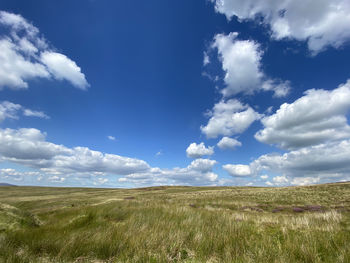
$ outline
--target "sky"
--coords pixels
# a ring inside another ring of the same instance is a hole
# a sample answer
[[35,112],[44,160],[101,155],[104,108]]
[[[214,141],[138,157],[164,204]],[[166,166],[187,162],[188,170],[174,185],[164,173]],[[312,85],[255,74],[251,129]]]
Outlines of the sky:
[[346,0],[209,0],[187,1],[140,0],[132,1],[91,0],[32,1],[2,0],[0,7],[0,182],[22,185],[102,187],[139,187],[161,185],[227,186],[283,186],[350,181],[350,2]]

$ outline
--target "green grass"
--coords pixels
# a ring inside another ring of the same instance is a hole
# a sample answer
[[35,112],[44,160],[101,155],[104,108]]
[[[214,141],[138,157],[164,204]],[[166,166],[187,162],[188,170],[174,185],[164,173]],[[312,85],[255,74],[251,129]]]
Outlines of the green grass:
[[243,262],[350,262],[350,183],[331,184],[301,187],[267,188],[245,187],[158,187],[139,189],[99,189],[24,187],[0,187],[0,262]]

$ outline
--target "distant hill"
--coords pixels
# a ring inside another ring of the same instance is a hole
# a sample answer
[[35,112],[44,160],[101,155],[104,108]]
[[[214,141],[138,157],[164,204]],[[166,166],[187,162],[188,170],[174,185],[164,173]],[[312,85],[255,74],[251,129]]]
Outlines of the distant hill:
[[0,183],[0,186],[17,186],[15,185],[14,185],[6,183]]

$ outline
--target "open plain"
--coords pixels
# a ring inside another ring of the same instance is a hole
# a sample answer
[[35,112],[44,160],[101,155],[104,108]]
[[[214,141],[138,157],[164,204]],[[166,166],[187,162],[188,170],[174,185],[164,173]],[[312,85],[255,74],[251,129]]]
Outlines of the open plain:
[[7,262],[292,262],[350,262],[350,183],[331,184],[297,187],[271,188],[244,187],[158,187],[131,189],[46,188],[42,187],[0,187],[0,262]]

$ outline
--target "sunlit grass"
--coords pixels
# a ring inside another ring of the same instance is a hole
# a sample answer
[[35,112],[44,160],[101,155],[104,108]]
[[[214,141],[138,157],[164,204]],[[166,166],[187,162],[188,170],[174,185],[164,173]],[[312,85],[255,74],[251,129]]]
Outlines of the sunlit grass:
[[163,187],[140,189],[88,189],[17,187],[0,187],[0,262],[201,262],[350,262],[350,183],[304,187],[277,188],[217,187]]

